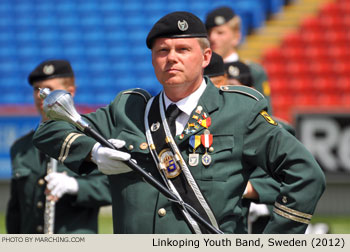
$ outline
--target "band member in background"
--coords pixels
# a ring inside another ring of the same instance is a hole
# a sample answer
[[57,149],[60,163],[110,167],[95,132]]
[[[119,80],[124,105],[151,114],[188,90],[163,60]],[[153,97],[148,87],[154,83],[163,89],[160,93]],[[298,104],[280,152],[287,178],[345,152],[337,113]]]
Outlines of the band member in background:
[[[57,171],[47,174],[48,166],[50,170],[55,161],[34,146],[32,141],[34,130],[16,141],[11,148],[12,172],[10,198],[8,204],[6,216],[6,227],[8,233],[19,234],[33,234],[47,232],[44,225],[52,225],[52,232],[61,234],[68,233],[98,233],[98,216],[100,207],[111,203],[111,199],[108,178],[97,170],[86,176],[79,176],[61,163],[57,163]],[[33,89],[34,102],[43,122],[48,120],[43,111],[43,101],[39,96],[39,88],[48,88],[52,90],[63,89],[69,91],[73,97],[76,90],[74,74],[69,62],[64,60],[48,60],[40,64],[30,73],[28,80]],[[47,203],[57,202],[53,204],[54,216],[44,212],[49,209]],[[50,220],[50,215],[55,220]]]

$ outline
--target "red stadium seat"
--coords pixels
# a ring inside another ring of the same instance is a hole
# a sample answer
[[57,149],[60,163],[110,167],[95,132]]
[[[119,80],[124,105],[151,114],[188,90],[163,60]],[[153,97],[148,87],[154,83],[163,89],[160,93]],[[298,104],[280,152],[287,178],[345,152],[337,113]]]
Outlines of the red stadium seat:
[[263,56],[262,59],[263,62],[271,62],[271,61],[275,62],[279,62],[283,60],[283,55],[282,57],[281,49],[279,48],[273,47],[275,48],[270,48],[265,51]]
[[288,93],[289,87],[289,82],[285,77],[279,78],[274,78],[270,77],[269,80],[270,87],[271,89],[271,93],[278,95],[284,95],[287,91]]
[[291,61],[289,60],[295,61],[302,60],[304,57],[304,51],[302,46],[286,46],[281,48],[281,53],[283,57],[287,61]]
[[309,46],[304,48],[305,56],[309,61],[323,61],[328,60],[328,54],[325,46],[321,45],[322,46],[312,45]]
[[294,102],[297,107],[311,107],[317,105],[317,98],[315,94],[316,93],[299,93],[294,96]]
[[285,76],[286,70],[284,64],[282,64],[278,62],[265,62],[264,65],[263,65],[267,72],[268,76],[272,78],[275,77],[281,77]]
[[322,94],[318,96],[318,102],[321,107],[337,107],[342,105],[340,104],[342,104],[340,95],[335,93],[328,93],[326,94]]
[[344,45],[349,45],[350,41],[350,35],[349,30],[344,29],[343,25],[341,30],[330,30],[326,31],[324,35],[325,41],[329,44],[339,44],[341,47],[344,43]]
[[313,61],[311,62],[310,63],[310,72],[313,76],[318,77],[322,77],[331,76],[333,73],[333,69],[332,64],[328,61]]
[[321,24],[320,26],[320,22],[318,18],[319,17],[311,16],[310,17],[306,17],[306,18],[302,20],[300,27],[301,32],[304,33],[312,31],[321,31],[322,29]]
[[325,42],[324,31],[314,30],[313,31],[303,32],[301,34],[301,38],[304,43],[305,44],[311,46],[325,44]]
[[291,78],[301,77],[305,77],[309,75],[309,66],[307,62],[303,61],[287,61],[286,67],[287,73]]
[[337,78],[337,79],[335,83],[335,87],[338,92],[342,94],[349,94],[350,96],[350,77],[345,76]]
[[331,65],[333,66],[333,70],[335,74],[335,76],[339,76],[346,77],[350,78],[350,63],[345,61],[336,61]]
[[284,95],[271,93],[271,99],[273,107],[273,110],[278,109],[284,110],[288,109],[294,104],[293,97],[294,94],[290,93],[282,94]]
[[343,60],[348,61],[350,56],[350,49],[349,45],[343,45],[333,44],[335,45],[331,45],[327,48],[327,52],[328,56],[334,60]]
[[296,78],[291,78],[291,80],[289,82],[289,88],[293,93],[298,94],[302,94],[306,95],[312,92],[313,90],[313,83],[311,78],[307,77],[294,77]]
[[336,84],[336,81],[331,77],[318,77],[314,79],[312,84],[314,91],[320,94],[329,92],[333,90]]
[[330,14],[322,15],[320,16],[319,20],[323,30],[329,30],[327,31],[333,30],[337,30],[341,31],[343,28],[343,19],[341,13],[336,14],[338,15],[328,15]]
[[282,42],[282,46],[285,47],[290,47],[288,46],[297,47],[301,47],[303,46],[303,42],[299,33],[297,32],[289,32],[283,37]]
[[327,3],[321,6],[319,14],[321,17],[324,16],[336,16],[340,14],[341,9],[338,3],[330,2],[331,3]]

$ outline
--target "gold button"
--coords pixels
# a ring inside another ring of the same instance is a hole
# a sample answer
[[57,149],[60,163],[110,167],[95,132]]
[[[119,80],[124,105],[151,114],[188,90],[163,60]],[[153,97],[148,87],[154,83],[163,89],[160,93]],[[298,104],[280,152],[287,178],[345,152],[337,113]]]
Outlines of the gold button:
[[148,145],[146,142],[144,142],[140,144],[140,149],[143,150],[147,149]]
[[288,201],[287,202],[287,197],[285,196],[283,196],[282,201],[285,205]]
[[43,186],[45,184],[45,180],[41,178],[41,179],[38,180],[38,184],[39,186]]
[[166,210],[164,208],[160,208],[158,211],[158,215],[162,217],[166,215]]
[[43,207],[43,202],[39,201],[38,203],[37,201],[37,208],[39,208],[39,209]]
[[134,148],[134,146],[133,145],[129,145],[128,149],[131,150],[135,149]]
[[213,152],[214,151],[214,147],[211,146],[209,149],[209,152]]
[[42,233],[43,231],[43,226],[39,225],[39,227],[38,225],[36,229],[38,233]]

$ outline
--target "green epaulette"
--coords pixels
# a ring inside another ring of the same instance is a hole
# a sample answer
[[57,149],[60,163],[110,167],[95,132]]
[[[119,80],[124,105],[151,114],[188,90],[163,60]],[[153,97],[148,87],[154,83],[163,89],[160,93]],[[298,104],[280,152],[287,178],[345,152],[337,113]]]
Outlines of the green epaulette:
[[224,92],[239,93],[250,97],[258,101],[263,99],[265,98],[264,95],[255,89],[246,86],[234,85],[225,85],[227,86],[222,86],[221,85],[220,90]]
[[140,88],[137,88],[128,90],[122,92],[122,94],[136,94],[140,95],[144,98],[145,102],[149,102],[148,101],[152,96],[145,90]]

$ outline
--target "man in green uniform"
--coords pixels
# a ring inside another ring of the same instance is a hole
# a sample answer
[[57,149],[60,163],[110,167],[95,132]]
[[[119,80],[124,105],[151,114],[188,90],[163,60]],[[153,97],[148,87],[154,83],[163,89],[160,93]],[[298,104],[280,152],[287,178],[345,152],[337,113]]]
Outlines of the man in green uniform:
[[81,174],[89,173],[96,168],[109,175],[112,197],[112,202],[115,233],[205,233],[206,230],[173,201],[168,199],[147,183],[140,175],[129,168],[125,162],[134,158],[141,167],[179,196],[183,202],[190,204],[211,224],[226,233],[234,233],[241,214],[241,198],[250,175],[254,168],[260,166],[283,185],[276,200],[273,216],[264,231],[266,233],[303,233],[309,223],[318,200],[325,187],[325,178],[318,164],[304,146],[286,131],[281,129],[266,112],[267,106],[266,99],[253,89],[242,86],[224,86],[219,89],[215,87],[207,77],[203,77],[203,69],[210,63],[211,51],[205,26],[197,16],[187,12],[174,12],[163,17],[153,26],[145,42],[152,52],[152,62],[157,79],[163,85],[163,91],[151,99],[147,92],[141,89],[133,89],[119,93],[111,104],[83,117],[88,123],[116,146],[118,150],[103,147],[92,138],[85,135],[71,124],[61,121],[48,121],[40,126],[34,136],[34,144],[49,155],[54,157],[74,171]]
[[[208,32],[212,50],[222,56],[224,60],[224,63],[228,63],[233,62],[240,60],[237,52],[237,48],[241,40],[241,20],[239,16],[235,14],[233,10],[229,7],[225,7],[227,6],[217,8],[208,13],[205,21],[206,27]],[[258,63],[252,62],[245,62],[249,67],[252,74],[253,82],[253,87],[263,94],[268,101],[270,107],[270,88],[265,70]]]
[[[55,165],[55,160],[51,159],[33,145],[32,141],[34,130],[16,141],[11,148],[12,172],[11,193],[6,215],[6,225],[8,233],[34,234],[39,233],[98,233],[98,215],[100,206],[111,204],[111,198],[107,176],[97,171],[93,172],[86,176],[80,176],[61,164]],[[69,62],[62,60],[51,60],[40,63],[31,73],[28,80],[33,89],[33,94],[36,107],[42,117],[42,121],[48,120],[43,111],[43,102],[39,95],[39,88],[49,88],[50,90],[63,89],[69,91],[73,97],[75,93],[74,75]],[[48,164],[50,169],[48,175]]]

